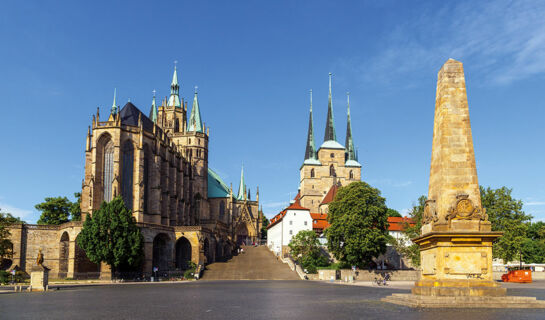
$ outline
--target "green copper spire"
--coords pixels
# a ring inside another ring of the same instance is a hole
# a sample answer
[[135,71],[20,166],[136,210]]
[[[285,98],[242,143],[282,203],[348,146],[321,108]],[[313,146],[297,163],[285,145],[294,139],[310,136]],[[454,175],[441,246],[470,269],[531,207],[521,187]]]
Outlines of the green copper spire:
[[245,193],[245,183],[244,179],[243,164],[241,170],[241,175],[239,188],[237,196],[237,199],[242,200],[244,199]]
[[315,139],[314,141],[313,124],[312,103],[312,90],[310,90],[310,105],[309,124],[308,129],[307,142],[305,154],[305,162],[309,162],[306,160],[317,160],[316,156]]
[[196,85],[195,90],[193,105],[189,121],[189,127],[188,131],[203,132],[203,127],[199,106],[197,95],[197,91],[198,87]]
[[352,160],[357,161],[356,158],[356,154],[352,136],[351,122],[350,113],[350,105],[349,92],[347,92],[347,124],[346,139],[345,144],[346,152],[346,160]]
[[336,136],[334,122],[333,114],[332,97],[331,82],[331,78],[332,74],[330,72],[329,74],[329,93],[328,106],[328,110],[325,129],[324,142],[329,141],[336,141]]
[[152,105],[150,113],[150,118],[155,124],[157,121],[157,112],[156,99],[156,95],[155,97],[156,90],[153,90],[153,96]]
[[181,107],[179,95],[179,86],[178,82],[177,69],[176,65],[177,61],[175,61],[175,65],[171,86],[171,94],[169,98],[167,106],[174,107]]
[[111,109],[111,114],[113,114],[113,115],[117,114],[118,110],[118,106],[116,104],[116,88],[114,88],[114,92],[113,103]]

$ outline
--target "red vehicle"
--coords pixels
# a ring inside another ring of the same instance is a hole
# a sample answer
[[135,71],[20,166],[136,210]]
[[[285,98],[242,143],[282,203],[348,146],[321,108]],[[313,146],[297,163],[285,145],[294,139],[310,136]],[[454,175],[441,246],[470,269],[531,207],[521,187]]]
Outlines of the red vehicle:
[[529,269],[522,269],[520,270],[510,270],[507,274],[503,274],[502,277],[502,281],[505,282],[527,283],[532,283],[532,271]]

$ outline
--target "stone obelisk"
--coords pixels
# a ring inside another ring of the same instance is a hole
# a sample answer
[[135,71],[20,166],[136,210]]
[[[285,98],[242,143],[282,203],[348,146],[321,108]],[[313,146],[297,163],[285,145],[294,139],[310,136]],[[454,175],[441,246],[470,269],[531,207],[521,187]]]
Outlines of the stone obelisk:
[[505,295],[506,291],[494,282],[492,276],[492,241],[501,236],[501,232],[491,232],[491,225],[482,206],[477,174],[463,66],[461,62],[449,59],[438,72],[430,177],[428,199],[425,206],[420,237],[412,240],[421,246],[421,258],[422,276],[413,289],[413,294],[439,296],[475,296],[489,295],[498,296]]
[[512,307],[545,308],[545,302],[529,297],[507,297],[505,288],[493,281],[492,266],[492,242],[503,234],[491,231],[491,225],[481,202],[470,122],[463,66],[461,62],[449,59],[439,71],[437,84],[431,165],[428,198],[423,213],[421,235],[412,241],[420,246],[421,260],[421,276],[412,289],[412,294],[396,294],[382,299],[387,302],[418,307],[490,307],[499,308]]

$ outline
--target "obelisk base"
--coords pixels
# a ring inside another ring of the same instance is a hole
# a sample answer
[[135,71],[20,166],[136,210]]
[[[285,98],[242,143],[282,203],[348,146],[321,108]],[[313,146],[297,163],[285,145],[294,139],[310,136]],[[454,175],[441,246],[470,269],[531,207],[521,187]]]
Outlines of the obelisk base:
[[386,302],[413,307],[430,308],[545,308],[545,301],[538,300],[534,297],[524,297],[506,296],[507,290],[493,280],[491,260],[492,254],[492,241],[502,234],[498,232],[460,232],[447,231],[443,232],[431,232],[412,240],[421,246],[421,279],[415,282],[410,294],[394,294],[380,300]]

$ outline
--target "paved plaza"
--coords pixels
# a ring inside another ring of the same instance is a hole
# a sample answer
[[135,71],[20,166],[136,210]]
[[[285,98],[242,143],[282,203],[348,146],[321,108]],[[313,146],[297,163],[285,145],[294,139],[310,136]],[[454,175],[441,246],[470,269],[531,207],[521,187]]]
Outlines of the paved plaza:
[[[381,298],[396,292],[408,292],[408,289],[382,288],[352,285],[336,285],[328,283],[296,280],[297,281],[203,281],[167,284],[156,283],[69,287],[46,293],[34,293],[0,294],[0,319],[7,319],[409,319],[437,319],[440,315],[440,320],[501,319],[545,319],[545,311],[528,309],[490,309],[486,310],[472,309],[422,310],[379,302]],[[536,296],[540,299],[545,299],[545,282],[538,282],[528,285],[508,284],[509,295]]]

